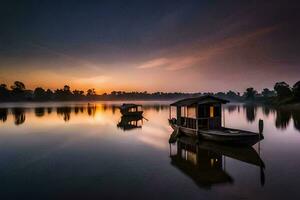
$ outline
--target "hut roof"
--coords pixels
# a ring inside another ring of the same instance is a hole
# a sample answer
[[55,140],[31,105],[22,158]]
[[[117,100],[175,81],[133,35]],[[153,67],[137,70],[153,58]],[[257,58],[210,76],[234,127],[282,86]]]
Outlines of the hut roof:
[[180,100],[169,105],[174,106],[189,106],[195,104],[199,104],[216,103],[220,103],[224,104],[230,102],[227,100],[223,99],[210,95],[203,95],[205,96],[201,96],[193,98],[188,98]]

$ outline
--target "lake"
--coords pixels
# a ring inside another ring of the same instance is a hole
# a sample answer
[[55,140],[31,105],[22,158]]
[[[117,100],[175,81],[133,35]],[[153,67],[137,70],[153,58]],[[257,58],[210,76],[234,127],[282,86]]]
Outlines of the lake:
[[227,127],[243,129],[258,132],[258,119],[264,119],[264,139],[251,148],[241,149],[209,143],[200,143],[194,146],[183,140],[175,144],[169,145],[168,140],[172,130],[167,121],[169,114],[169,102],[137,102],[143,104],[144,118],[131,121],[122,120],[118,107],[122,102],[65,102],[61,103],[14,103],[0,104],[0,196],[4,199],[148,199],[281,199],[300,199],[300,169],[300,112],[295,110],[277,110],[260,106],[237,104],[224,105],[225,123]]

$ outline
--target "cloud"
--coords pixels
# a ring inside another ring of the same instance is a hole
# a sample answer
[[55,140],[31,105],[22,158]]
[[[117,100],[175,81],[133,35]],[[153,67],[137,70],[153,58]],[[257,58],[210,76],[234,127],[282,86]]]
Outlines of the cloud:
[[[182,55],[176,55],[160,57],[149,60],[137,66],[138,69],[161,68],[168,70],[178,70],[193,67],[196,65],[204,64],[204,62],[208,61],[223,53],[229,52],[228,50],[242,46],[263,36],[270,33],[278,28],[278,26],[268,27],[264,28],[248,33],[237,36],[226,38],[218,42],[210,44],[205,47],[199,47],[195,49],[194,44],[189,47],[183,47],[187,49]],[[181,51],[177,49],[172,51],[171,54],[175,51]],[[195,50],[189,50],[193,48]]]
[[76,78],[76,82],[84,84],[95,84],[104,83],[108,82],[111,78],[112,77],[101,75],[99,76],[90,77],[84,78]]
[[170,60],[166,58],[156,58],[158,59],[151,60],[142,64],[137,67],[137,68],[142,69],[146,69],[150,68],[161,67],[161,66],[169,64]]

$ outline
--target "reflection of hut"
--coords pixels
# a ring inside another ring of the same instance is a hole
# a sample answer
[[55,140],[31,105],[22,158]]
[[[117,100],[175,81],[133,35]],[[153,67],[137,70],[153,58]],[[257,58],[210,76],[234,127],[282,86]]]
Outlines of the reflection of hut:
[[263,169],[266,167],[258,154],[255,149],[250,146],[236,147],[205,141],[199,142],[189,137],[180,137],[177,142],[177,152],[175,155],[171,155],[171,164],[179,169],[185,174],[194,180],[196,184],[200,187],[209,189],[212,186],[218,184],[232,183],[234,181],[229,174],[225,170],[225,161],[226,157],[228,157],[247,163],[261,167],[261,183],[264,184],[264,174]]
[[125,131],[130,130],[137,128],[141,128],[142,126],[143,121],[143,117],[141,116],[123,116],[122,115],[121,120],[117,125],[117,127],[118,127],[122,129]]
[[223,158],[221,154],[214,153],[214,152],[198,148],[198,146],[194,144],[184,142],[183,140],[177,142],[177,155],[171,155],[171,164],[177,168],[182,172],[188,176],[193,179],[193,180],[199,187],[209,189],[214,185],[219,184],[232,183],[233,181],[229,174],[227,174],[223,167]]

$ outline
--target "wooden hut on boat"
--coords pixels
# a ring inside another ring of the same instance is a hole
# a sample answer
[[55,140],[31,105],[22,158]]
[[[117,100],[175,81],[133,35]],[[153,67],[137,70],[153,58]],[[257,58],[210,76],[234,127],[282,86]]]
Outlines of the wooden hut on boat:
[[120,111],[123,116],[141,116],[143,113],[142,109],[142,105],[132,104],[122,104],[120,107]]
[[[253,145],[262,138],[262,135],[260,134],[247,131],[223,127],[222,124],[222,104],[228,103],[229,101],[209,95],[205,95],[199,97],[180,100],[171,104],[170,105],[169,123],[178,135],[179,133],[183,133],[187,135],[201,138],[214,141],[221,142],[236,144],[249,144]],[[172,107],[176,107],[176,113],[175,117],[172,117]]]

